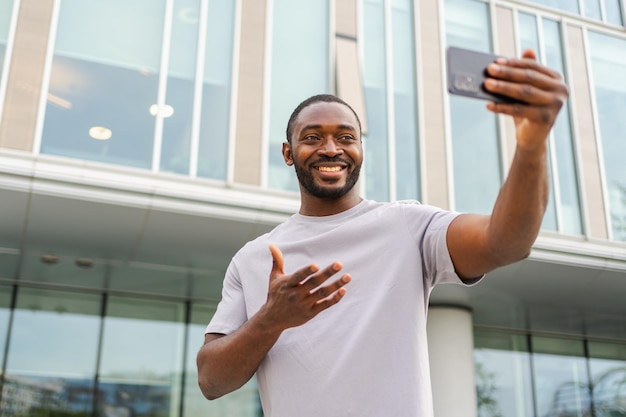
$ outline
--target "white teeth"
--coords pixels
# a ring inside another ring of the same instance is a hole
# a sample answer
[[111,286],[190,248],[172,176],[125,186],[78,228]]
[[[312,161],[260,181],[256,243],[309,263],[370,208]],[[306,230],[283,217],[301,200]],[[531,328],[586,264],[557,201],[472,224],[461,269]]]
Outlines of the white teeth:
[[323,166],[321,166],[317,169],[323,172],[337,172],[342,170],[342,167],[337,166],[331,167]]

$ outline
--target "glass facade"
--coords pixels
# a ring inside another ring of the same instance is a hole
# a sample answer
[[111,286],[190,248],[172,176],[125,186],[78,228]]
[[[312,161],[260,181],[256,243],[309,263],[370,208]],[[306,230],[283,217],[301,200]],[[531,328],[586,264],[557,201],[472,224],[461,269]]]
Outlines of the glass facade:
[[626,121],[623,116],[626,112],[626,80],[620,75],[626,73],[626,54],[617,51],[626,51],[626,40],[601,33],[589,31],[589,41],[591,65],[600,138],[601,148],[610,214],[610,223],[613,240],[626,241],[626,167],[623,162],[623,155],[626,155],[626,143],[623,138],[626,127]]
[[220,416],[249,417],[261,415],[255,380],[251,381],[234,395],[210,402],[203,398],[197,386],[195,356],[202,343],[202,334],[214,310],[214,303],[171,301],[155,298],[22,287],[16,292],[15,307],[11,308],[14,287],[0,286],[0,340],[7,349],[3,356],[6,366],[2,373],[2,397],[0,415],[10,417],[56,416],[61,417],[97,416],[146,417]]
[[2,73],[8,39],[9,29],[12,12],[13,0],[2,0],[0,3],[0,78],[2,75]]
[[[195,0],[139,0],[135,1],[61,0],[40,151],[44,153],[147,169],[225,179],[228,136],[233,27],[234,23],[234,2]],[[196,56],[205,56],[204,60],[196,62]],[[200,44],[205,45],[204,49],[198,50]]]
[[624,25],[622,6],[621,0],[582,0],[581,4],[578,0],[528,0],[528,1],[557,9],[566,12],[581,15],[588,18],[600,20],[613,25]]
[[[369,130],[365,139],[365,174],[366,194],[369,198],[380,201],[400,199],[419,199],[420,186],[416,80],[413,10],[413,3],[407,0],[364,0],[362,3],[363,72]],[[393,163],[388,159],[393,152]]]
[[610,342],[509,333],[479,329],[474,334],[475,346],[474,355],[479,417],[616,417],[626,415],[626,343]]
[[271,19],[271,65],[271,77],[269,113],[269,138],[267,184],[270,188],[298,191],[298,183],[292,167],[286,165],[282,156],[282,143],[286,141],[285,130],[291,113],[300,102],[312,95],[329,92],[329,7],[328,0],[318,0],[303,2],[295,2],[291,0],[274,0]]
[[[542,229],[547,230],[556,230],[568,234],[578,235],[582,234],[582,219],[581,215],[574,144],[569,109],[570,105],[568,101],[558,116],[550,136],[550,171],[552,182],[549,205],[543,220]],[[562,74],[566,78],[566,73],[564,64],[565,58],[562,44],[560,22],[545,18],[540,19],[533,15],[519,12],[518,17],[520,44],[521,50],[529,48],[537,52],[540,60],[546,65]]]
[[1,108],[2,110],[3,90],[2,86],[4,85],[3,77],[6,75],[5,65],[6,59],[6,52],[7,48],[13,8],[14,0],[0,0],[0,120],[2,116]]
[[[496,116],[485,109],[485,102],[458,96],[449,96],[454,182],[455,210],[485,214],[490,213],[500,187],[502,179],[500,163],[500,149]],[[491,52],[491,40],[489,6],[486,2],[471,0],[445,0],[446,46],[454,46],[486,52]]]

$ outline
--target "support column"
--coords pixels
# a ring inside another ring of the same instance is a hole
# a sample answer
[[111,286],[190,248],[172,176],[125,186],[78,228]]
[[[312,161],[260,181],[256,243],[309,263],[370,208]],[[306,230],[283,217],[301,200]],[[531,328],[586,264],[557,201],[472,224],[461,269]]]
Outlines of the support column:
[[474,377],[473,348],[472,314],[468,308],[460,306],[440,306],[434,305],[429,308],[427,327],[434,410],[435,417],[477,417],[476,392]]

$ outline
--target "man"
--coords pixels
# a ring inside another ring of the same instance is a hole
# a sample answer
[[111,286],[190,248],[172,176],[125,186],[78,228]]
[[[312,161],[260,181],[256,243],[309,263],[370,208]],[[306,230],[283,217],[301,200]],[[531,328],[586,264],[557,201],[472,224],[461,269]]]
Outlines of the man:
[[548,197],[546,157],[548,134],[569,91],[558,74],[536,62],[534,53],[528,49],[521,59],[501,59],[491,65],[485,86],[489,91],[524,100],[528,105],[486,104],[489,111],[515,117],[517,149],[509,172],[490,215],[460,214],[412,202],[380,203],[361,199],[355,186],[363,158],[360,121],[350,106],[332,95],[315,96],[301,103],[292,113],[282,151],[286,164],[294,167],[300,184],[301,204],[299,212],[267,234],[245,245],[232,259],[224,281],[223,297],[205,335],[205,343],[198,354],[199,384],[204,395],[211,400],[239,388],[256,373],[265,416],[275,417],[332,416],[433,416],[426,338],[426,317],[429,293],[437,282],[454,282],[470,285],[495,268],[526,258],[538,233]]

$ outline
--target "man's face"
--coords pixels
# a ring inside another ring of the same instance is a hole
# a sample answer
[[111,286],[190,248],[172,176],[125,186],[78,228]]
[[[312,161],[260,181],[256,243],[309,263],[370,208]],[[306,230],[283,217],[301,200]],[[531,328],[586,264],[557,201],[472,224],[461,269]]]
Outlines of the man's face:
[[297,176],[301,186],[301,191],[318,198],[329,199],[336,199],[342,197],[352,190],[358,179],[362,161],[363,154],[358,122],[351,110],[341,103],[330,102],[317,102],[303,109],[296,119],[290,144],[284,145],[283,154],[288,165],[294,165]]

